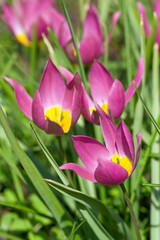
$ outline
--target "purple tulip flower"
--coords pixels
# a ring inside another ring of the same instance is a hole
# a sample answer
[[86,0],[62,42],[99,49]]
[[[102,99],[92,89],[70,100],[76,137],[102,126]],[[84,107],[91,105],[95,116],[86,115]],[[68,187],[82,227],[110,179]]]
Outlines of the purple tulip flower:
[[38,41],[42,38],[41,34],[43,33],[48,34],[47,27],[51,26],[52,18],[52,0],[25,0],[21,2],[18,0],[14,0],[13,5],[14,6],[10,6],[8,3],[4,2],[2,4],[2,13],[1,17],[11,30],[19,42],[26,46],[30,46],[31,45],[31,41],[33,28],[34,24],[36,26],[37,36]]
[[[125,92],[122,84],[117,78],[113,80],[109,72],[101,63],[96,60],[95,60],[91,67],[89,75],[89,80],[90,84],[91,94],[93,101],[92,101],[90,97],[85,90],[84,86],[83,88],[82,95],[82,113],[85,119],[93,123],[98,124],[99,124],[99,116],[94,103],[96,103],[107,113],[105,114],[109,114],[109,108],[111,112],[114,119],[115,119],[119,118],[123,111],[125,106],[126,106],[135,92],[135,88],[133,82],[130,85],[126,91]],[[137,73],[133,81],[134,81],[138,88],[140,84],[144,73],[144,60],[142,56],[139,60]]]
[[[147,19],[146,12],[145,8],[141,2],[139,2],[137,3],[139,15],[142,16],[143,23],[144,25],[144,29],[147,37],[150,37],[150,35],[152,31],[151,27],[150,26]],[[157,32],[156,35],[155,42],[158,43],[159,49],[160,51],[160,0],[156,0],[154,4],[153,9],[157,16],[158,20]]]
[[81,80],[79,75],[77,72],[72,79],[70,78],[66,79],[68,85],[66,86],[63,78],[60,73],[57,69],[53,64],[51,60],[49,59],[44,70],[40,84],[39,89],[35,93],[33,100],[23,87],[19,83],[12,79],[5,77],[6,81],[11,84],[14,89],[16,97],[17,102],[22,112],[40,128],[49,134],[53,134],[59,136],[63,135],[71,129],[78,119],[81,113]]
[[122,183],[132,174],[138,162],[140,154],[141,146],[141,133],[136,134],[138,144],[137,147],[136,158],[135,155],[135,150],[133,140],[131,135],[123,120],[122,120],[117,128],[114,123],[105,113],[101,108],[97,106],[99,112],[100,118],[100,123],[106,147],[96,140],[92,138],[85,136],[72,136],[73,143],[76,150],[84,165],[84,167],[74,163],[68,163],[61,166],[60,169],[68,169],[72,170],[82,177],[88,180],[93,182],[97,182],[101,184],[110,186]]
[[[98,59],[103,53],[104,51],[103,34],[99,18],[96,7],[92,4],[89,9],[87,13],[86,17],[84,21],[82,33],[82,38],[80,42],[79,41],[78,46],[82,60],[83,64],[88,64],[92,63],[94,59]],[[57,36],[60,43],[66,54],[71,61],[71,62],[76,63],[77,61],[77,54],[74,45],[72,41],[72,38],[68,24],[65,18],[59,13],[54,9],[53,12],[53,26],[52,26]],[[108,37],[108,42],[110,42],[112,34],[114,27],[118,20],[120,16],[120,10],[113,15],[112,19],[112,23],[110,33]]]

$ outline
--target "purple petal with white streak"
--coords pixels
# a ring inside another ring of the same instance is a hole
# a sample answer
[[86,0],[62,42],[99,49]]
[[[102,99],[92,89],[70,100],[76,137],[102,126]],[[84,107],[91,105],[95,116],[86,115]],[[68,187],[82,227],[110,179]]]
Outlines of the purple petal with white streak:
[[57,69],[53,64],[51,60],[49,59],[45,67],[40,84],[39,91],[43,107],[44,107],[45,110],[46,108],[58,105],[62,106],[63,101],[66,89],[65,83],[63,78],[60,73]]

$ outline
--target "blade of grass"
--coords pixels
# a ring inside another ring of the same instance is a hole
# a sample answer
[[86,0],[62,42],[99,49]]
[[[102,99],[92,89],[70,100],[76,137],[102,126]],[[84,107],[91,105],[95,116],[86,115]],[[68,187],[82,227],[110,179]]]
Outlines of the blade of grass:
[[69,185],[69,182],[64,173],[60,170],[58,165],[57,163],[48,150],[42,141],[35,129],[32,124],[30,124],[35,137],[36,137],[36,139],[42,150],[52,166],[60,178],[62,182],[66,185]]
[[22,190],[21,184],[19,178],[14,172],[11,168],[11,173],[13,181],[17,195],[18,198],[20,202],[23,202],[21,203],[25,202],[25,198]]
[[[152,76],[152,113],[154,117],[155,119],[156,117],[157,119],[160,108],[160,99],[159,86],[160,88],[159,81],[159,48],[158,43],[154,44],[153,53],[153,60],[152,67],[153,65]],[[160,189],[155,187],[152,187],[151,192],[151,197],[150,224],[150,239],[153,240],[157,240],[159,239],[160,225],[160,200],[159,202],[160,196]],[[155,183],[160,184],[160,161],[156,159],[152,158],[151,161],[151,183]],[[152,151],[159,153],[160,151],[160,135],[157,135],[154,142],[152,146]],[[154,128],[152,124],[152,133],[154,130]]]
[[160,184],[148,183],[144,183],[143,185],[145,186],[156,187],[160,187]]
[[82,80],[86,89],[87,89],[86,86],[87,88],[87,83],[85,73],[84,68],[80,54],[77,44],[77,40],[75,35],[74,32],[73,28],[68,12],[66,7],[65,2],[66,1],[62,0],[61,1],[65,15],[69,26],[72,37],[72,38],[76,52],[77,52],[77,57],[79,65],[80,71],[81,74],[80,74],[82,78]]
[[134,84],[136,91],[137,94],[140,99],[143,106],[151,121],[154,126],[159,134],[160,134],[160,128],[159,124],[158,124],[149,110],[144,101],[140,94],[138,89],[137,88],[135,82]]
[[148,73],[150,64],[152,58],[151,58],[153,51],[153,44],[154,44],[157,31],[157,26],[158,22],[157,20],[157,16],[154,12],[153,15],[153,26],[151,35],[147,42],[146,51],[146,66],[145,71],[147,76]]
[[[155,140],[155,138],[157,134],[157,131],[156,128],[151,136],[151,138],[148,146],[145,152],[145,154],[141,167],[140,172],[134,186],[134,188],[131,195],[131,201],[132,205],[135,199],[136,193],[135,195],[136,191],[140,185],[142,177],[144,173],[145,167],[147,166],[147,162],[150,155],[151,149],[151,147],[153,143]],[[160,123],[160,113],[157,121],[157,123]]]
[[54,219],[53,218],[50,214],[50,216],[45,214],[40,213],[33,209],[20,204],[15,203],[11,202],[7,202],[6,200],[0,200],[0,206],[2,206],[15,210],[28,213],[33,213],[31,214],[42,216],[50,219]]

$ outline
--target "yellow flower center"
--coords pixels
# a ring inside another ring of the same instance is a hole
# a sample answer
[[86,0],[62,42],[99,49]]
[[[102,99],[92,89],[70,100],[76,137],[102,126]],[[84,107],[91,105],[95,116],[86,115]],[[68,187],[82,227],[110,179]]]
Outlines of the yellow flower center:
[[[105,103],[101,105],[101,107],[106,114],[108,115],[108,103]],[[89,107],[90,114],[91,116],[94,110],[95,112],[96,108],[94,107],[90,108]]]
[[69,110],[64,110],[63,112],[60,106],[52,106],[54,107],[47,108],[45,111],[45,119],[49,118],[51,121],[55,122],[61,126],[64,132],[65,133],[69,131],[71,124],[71,115]]
[[118,164],[124,168],[128,173],[128,175],[130,175],[132,168],[132,164],[131,160],[127,157],[125,156],[121,158],[120,157],[117,153],[113,156],[112,155],[111,161],[112,161]]
[[27,36],[23,33],[21,34],[17,34],[16,37],[19,42],[24,45],[28,47],[32,46],[31,45],[31,43],[27,38]]
[[77,52],[75,48],[74,49],[73,54],[76,58],[77,56]]

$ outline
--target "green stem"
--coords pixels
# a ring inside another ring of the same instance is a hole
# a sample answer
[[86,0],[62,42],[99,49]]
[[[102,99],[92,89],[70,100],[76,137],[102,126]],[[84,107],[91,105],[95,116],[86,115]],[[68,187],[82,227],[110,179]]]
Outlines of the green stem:
[[72,37],[72,38],[76,52],[77,52],[77,57],[80,69],[80,71],[83,83],[84,83],[85,89],[87,86],[87,84],[84,68],[80,54],[77,44],[77,42],[74,32],[73,28],[68,12],[66,7],[65,2],[64,0],[61,0],[64,12],[69,26]]
[[127,192],[123,183],[122,184],[121,182],[120,187],[124,195],[124,197],[128,206],[132,220],[134,225],[137,237],[138,240],[141,240],[141,238],[138,225],[136,220],[135,216],[131,203]]
[[[61,159],[64,165],[65,163],[66,165],[67,161],[66,155],[62,144],[61,136],[57,136],[58,143],[59,147],[59,151],[61,156]],[[68,179],[71,185],[74,186],[72,179],[72,177],[70,171],[71,170],[66,169],[65,171]]]
[[17,191],[17,195],[18,197],[20,202],[24,203],[25,201],[24,195],[22,190],[19,178],[11,168],[11,175],[12,173],[13,182],[15,187],[16,193]]

